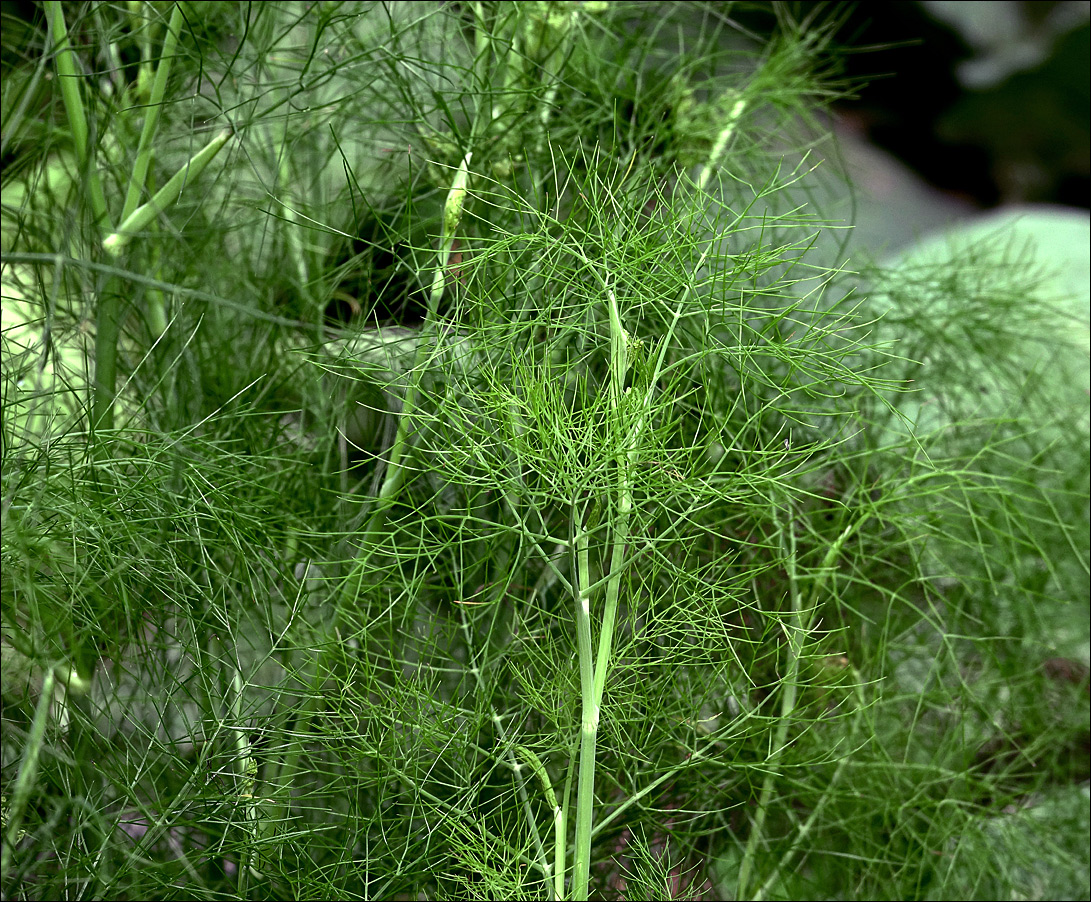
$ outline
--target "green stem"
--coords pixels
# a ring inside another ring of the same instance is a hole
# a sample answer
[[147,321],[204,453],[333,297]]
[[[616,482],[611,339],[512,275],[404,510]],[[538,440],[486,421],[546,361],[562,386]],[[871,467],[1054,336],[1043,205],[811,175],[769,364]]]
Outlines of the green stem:
[[145,22],[145,0],[127,0],[127,10],[130,21],[130,29],[140,48],[140,61],[136,83],[136,96],[143,99],[148,96],[153,78],[152,67],[152,37],[153,33],[152,22]]
[[99,292],[96,312],[94,397],[92,419],[92,431],[111,431],[114,425],[114,407],[117,379],[117,362],[121,312],[120,299],[117,292],[117,280],[111,277],[102,286]]
[[173,58],[183,19],[182,3],[176,3],[172,13],[148,103],[132,173],[129,182],[121,219],[123,222],[136,210],[145,187],[147,174],[152,154],[152,144],[157,128]]
[[231,726],[235,736],[236,763],[238,770],[238,800],[244,811],[244,821],[248,834],[244,859],[239,865],[238,882],[238,891],[241,898],[246,898],[250,874],[261,877],[255,866],[260,813],[256,796],[258,767],[243,720],[243,697],[245,688],[242,676],[235,664],[229,664],[231,671],[231,698],[230,702]]
[[461,221],[467,188],[472,151],[466,153],[455,175],[445,203],[441,240],[424,322],[421,328],[408,386],[387,462],[385,476],[364,534],[362,552],[349,579],[350,584],[356,584],[362,576],[371,553],[378,544],[389,511],[397,497],[405,477],[406,469],[401,462],[408,448],[411,423],[420,392],[424,368],[429,351],[426,336],[437,333],[436,318],[448,275],[448,266],[457,230]]
[[[618,483],[616,510],[611,530],[612,548],[606,587],[606,599],[596,663],[592,664],[589,600],[592,589],[587,546],[587,535],[578,519],[575,542],[578,569],[576,614],[583,703],[577,806],[576,841],[573,898],[584,901],[587,897],[593,828],[594,782],[598,726],[609,668],[627,546],[629,541],[629,522],[633,505],[632,474],[656,383],[662,371],[666,351],[684,308],[685,297],[676,309],[647,387],[640,414],[631,425],[625,421],[623,410],[624,382],[628,366],[628,335],[623,327],[616,297],[606,278],[599,276],[606,294],[611,331],[611,391],[616,428],[626,433],[617,461]],[[581,253],[584,262],[591,262]]]
[[63,15],[62,4],[56,0],[47,0],[45,8],[53,43],[59,86],[80,170],[86,176],[90,203],[95,221],[109,229],[106,200],[96,168],[92,165],[88,122],[80,91],[80,80]]
[[595,676],[592,655],[592,640],[590,620],[590,606],[587,588],[590,584],[588,548],[588,535],[574,512],[573,518],[577,531],[574,542],[577,560],[576,605],[577,640],[580,671],[582,704],[581,739],[577,794],[575,853],[572,897],[576,900],[587,900],[588,894],[594,797],[595,763],[599,709],[595,699]]
[[[59,85],[80,171],[86,179],[88,199],[95,223],[109,230],[108,211],[100,179],[91,154],[87,114],[81,98],[80,79],[64,19],[62,5],[56,0],[47,0],[45,8],[53,44]],[[92,429],[113,429],[113,406],[116,383],[117,342],[120,329],[120,304],[111,278],[100,292],[95,313],[96,318]]]
[[[848,538],[870,519],[871,513],[866,513],[845,528],[827,550],[805,607],[800,596],[796,560],[796,544],[790,516],[786,525],[780,525],[779,532],[782,545],[787,541],[787,574],[789,578],[791,613],[786,625],[787,629],[789,662],[788,673],[782,684],[781,710],[754,819],[740,868],[736,898],[742,899],[751,898],[750,883],[758,847],[763,841],[764,827],[773,792],[773,785],[779,774],[779,760],[787,742],[788,732],[798,697],[798,684],[801,656],[813,614],[832,567]],[[760,888],[760,894],[768,891],[770,880]]]
[[[569,751],[569,761],[566,773],[560,821],[558,829],[563,840],[567,842],[567,826],[570,807],[573,778],[575,774],[577,757],[574,745]],[[558,899],[564,899],[566,867],[565,849],[563,844],[558,847],[557,852],[559,857],[556,878],[556,894]]]
[[563,799],[559,808],[555,814],[555,880],[554,895],[556,899],[565,899],[567,824],[572,780],[575,762],[575,755],[570,753],[569,764],[566,775]]
[[12,856],[17,843],[24,814],[35,780],[50,709],[54,700],[55,673],[51,667],[44,676],[43,683],[16,780],[10,807],[4,813],[6,823],[2,841],[3,845],[0,863],[0,884],[8,891],[8,879]]
[[777,527],[782,547],[787,543],[786,565],[790,589],[790,615],[786,622],[788,671],[781,684],[781,706],[777,725],[758,802],[739,873],[736,899],[749,899],[750,881],[758,848],[764,842],[764,826],[778,772],[778,765],[787,737],[790,722],[797,700],[800,656],[804,643],[805,626],[797,576],[794,528],[789,513],[787,524]]
[[[100,291],[96,320],[94,401],[92,423],[94,430],[112,430],[114,423],[114,407],[117,377],[117,357],[121,323],[121,304],[117,279],[111,277]],[[232,136],[230,128],[219,133],[171,178],[151,199],[124,218],[120,226],[103,240],[103,249],[115,259],[129,243],[134,233],[150,225],[154,218],[178,198],[186,184],[192,179],[196,179]]]
[[574,875],[574,899],[587,899],[593,818],[597,733],[610,662],[627,547],[629,540],[629,524],[633,503],[631,472],[638,454],[645,418],[643,411],[632,425],[627,420],[624,383],[628,369],[628,344],[630,337],[623,327],[616,297],[607,277],[599,277],[606,296],[611,333],[610,340],[611,396],[614,426],[624,437],[616,462],[618,480],[615,512],[611,526],[611,548],[604,613],[599,638],[597,661],[591,663],[590,596],[591,587],[587,547],[587,535],[582,523],[578,523],[576,540],[578,572],[577,621],[583,704],[577,809],[576,864]]
[[149,201],[138,207],[121,222],[117,229],[104,240],[103,247],[110,256],[117,257],[133,238],[135,233],[146,227],[157,216],[178,199],[186,185],[198,177],[233,135],[233,131],[229,128],[222,130],[177,171],[171,178]]
[[[475,116],[475,122],[490,122],[492,118],[492,95],[488,88],[489,62],[492,42],[485,18],[484,4],[478,0],[471,4],[471,9],[474,19],[474,64],[475,86],[479,92],[476,99],[479,106]],[[490,105],[488,111],[483,108],[484,104]]]

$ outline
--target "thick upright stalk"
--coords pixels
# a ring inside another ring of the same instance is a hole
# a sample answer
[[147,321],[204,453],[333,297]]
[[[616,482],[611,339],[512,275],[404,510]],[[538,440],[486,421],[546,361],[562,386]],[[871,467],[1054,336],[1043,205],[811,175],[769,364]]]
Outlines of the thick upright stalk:
[[[76,58],[68,35],[61,3],[49,0],[45,5],[60,90],[81,176],[85,181],[88,199],[96,227],[109,229],[107,206],[100,178],[94,164],[87,113],[82,101]],[[119,331],[120,304],[111,279],[100,293],[96,311],[95,360],[92,425],[97,428],[111,429],[113,424],[113,399],[116,383],[117,338]]]
[[606,601],[595,669],[594,701],[597,709],[601,704],[611,655],[626,547],[629,542],[629,522],[633,502],[631,473],[638,451],[644,419],[643,412],[638,416],[635,424],[627,421],[624,402],[625,389],[624,384],[629,365],[628,348],[630,337],[623,327],[615,293],[607,284],[607,298],[611,327],[612,406],[614,423],[619,435],[625,436],[616,458],[617,492],[611,532],[612,545],[606,592]]
[[76,59],[69,40],[61,3],[56,0],[46,0],[45,8],[51,34],[60,89],[81,175],[85,176],[92,213],[98,225],[108,228],[106,200],[99,175],[93,163],[87,114],[80,93],[80,74],[77,70]]
[[[585,254],[578,249],[574,252],[598,278],[605,294],[610,327],[610,389],[613,428],[622,436],[616,458],[617,487],[614,499],[609,570],[606,579],[606,596],[596,662],[591,661],[590,595],[592,590],[588,557],[588,537],[581,519],[573,512],[577,574],[573,589],[576,603],[577,638],[581,677],[582,714],[577,803],[576,840],[572,899],[585,900],[588,894],[590,851],[593,822],[597,737],[603,698],[609,669],[627,547],[630,540],[629,524],[633,507],[633,473],[637,463],[656,385],[663,370],[668,347],[683,313],[692,285],[687,287],[664,337],[639,404],[627,402],[624,384],[629,366],[629,345],[632,339],[624,329],[616,296],[607,275],[603,276]],[[711,249],[706,248],[694,270],[699,269]]]
[[577,800],[576,844],[573,892],[573,899],[586,900],[588,893],[591,836],[593,821],[597,736],[603,697],[609,668],[627,546],[629,541],[629,521],[633,504],[631,472],[638,452],[644,419],[642,412],[634,425],[627,421],[624,384],[628,368],[628,345],[630,337],[623,327],[615,293],[605,277],[602,281],[606,294],[611,333],[610,350],[612,425],[616,435],[623,436],[616,459],[617,486],[611,530],[611,550],[606,588],[606,597],[596,662],[591,662],[590,591],[591,587],[588,556],[588,537],[583,525],[574,515],[576,530],[575,543],[578,569],[576,614],[582,697],[581,740]]
[[593,814],[596,746],[599,717],[599,704],[595,696],[595,676],[592,655],[592,640],[590,620],[588,538],[581,522],[574,513],[577,532],[575,539],[576,560],[578,576],[575,587],[577,638],[582,700],[581,739],[577,791],[576,833],[572,899],[585,901],[588,895],[591,837]]
[[174,56],[183,22],[183,11],[181,3],[175,3],[164,40],[160,59],[147,103],[135,161],[133,167],[120,220],[124,221],[136,210],[140,203],[142,193],[145,189],[154,141]]

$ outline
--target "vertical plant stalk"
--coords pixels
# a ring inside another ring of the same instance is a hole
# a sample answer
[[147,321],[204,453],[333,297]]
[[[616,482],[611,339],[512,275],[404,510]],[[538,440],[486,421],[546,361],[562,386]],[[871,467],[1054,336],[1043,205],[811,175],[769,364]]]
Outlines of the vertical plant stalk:
[[[577,792],[576,835],[573,887],[573,898],[582,902],[588,895],[593,819],[597,737],[602,701],[609,669],[627,545],[629,541],[629,522],[633,506],[633,471],[636,464],[654,392],[663,368],[667,351],[692,289],[692,283],[687,286],[663,338],[639,407],[627,405],[624,384],[629,365],[629,345],[632,340],[622,323],[616,295],[607,276],[603,276],[582,251],[576,250],[576,254],[594,273],[605,293],[610,325],[610,390],[613,428],[626,437],[619,443],[616,464],[618,480],[616,502],[611,528],[611,553],[606,585],[606,597],[596,662],[591,660],[590,591],[591,584],[586,531],[574,512],[577,577],[574,586],[583,711],[581,719],[581,741]],[[698,272],[711,250],[711,245],[704,250],[693,271]],[[628,409],[637,413],[630,423]]]
[[130,29],[140,49],[140,60],[136,82],[136,90],[137,96],[143,98],[147,97],[154,77],[152,70],[152,46],[153,34],[152,23],[146,19],[142,13],[145,6],[146,0],[127,0],[126,5],[130,23]]
[[44,676],[40,694],[17,776],[10,808],[4,812],[5,827],[2,840],[3,845],[0,857],[0,882],[7,891],[12,856],[17,845],[25,809],[34,785],[41,750],[51,707],[54,701],[55,673],[51,667]]
[[[152,155],[152,145],[158,126],[160,114],[184,16],[182,2],[174,5],[154,77],[150,77],[151,41],[144,28],[141,43],[141,60],[137,84],[137,96],[145,99],[147,105],[133,170],[129,182],[121,218],[122,222],[136,210],[144,191],[148,189],[148,172]],[[157,339],[167,328],[166,304],[160,291],[148,291],[147,296],[147,318],[153,334]],[[139,21],[137,14],[140,4],[129,4],[135,28]],[[159,268],[153,260],[152,272]]]
[[[46,8],[56,61],[60,88],[79,165],[86,178],[90,206],[97,227],[108,233],[101,245],[108,255],[116,258],[130,241],[133,233],[149,225],[156,216],[177,199],[189,179],[197,177],[230,138],[231,129],[223,130],[203,148],[145,204],[137,206],[145,185],[160,111],[183,18],[182,4],[176,4],[173,10],[139,142],[134,168],[128,187],[120,224],[116,230],[111,230],[105,198],[89,142],[88,119],[81,98],[76,64],[59,1],[48,0]],[[121,306],[117,279],[110,278],[100,287],[95,317],[96,324],[92,420],[92,430],[111,430],[114,424],[114,408],[117,380],[117,359],[121,320]]]
[[[773,785],[779,774],[779,761],[788,740],[788,731],[798,698],[798,685],[800,665],[807,636],[810,631],[811,619],[834,563],[848,538],[870,519],[871,513],[866,513],[847,527],[828,549],[806,604],[801,599],[796,562],[796,546],[794,530],[790,513],[786,517],[787,522],[778,526],[780,542],[786,553],[787,574],[789,579],[791,612],[786,625],[787,644],[789,657],[788,673],[782,682],[781,709],[769,759],[750,833],[739,872],[736,899],[752,898],[750,891],[751,877],[758,848],[764,841],[764,825],[773,794]],[[768,880],[761,888],[762,892],[767,891],[769,884]]]
[[[45,7],[58,77],[58,82],[81,176],[86,182],[88,200],[96,227],[109,230],[107,205],[89,144],[89,129],[86,111],[81,98],[79,73],[64,19],[61,3],[56,0],[47,0]],[[100,292],[95,313],[96,324],[92,416],[92,429],[113,427],[113,399],[116,383],[117,336],[119,332],[119,302],[109,280],[105,290]]]
[[57,0],[47,0],[45,6],[53,47],[60,90],[80,171],[86,179],[92,213],[99,227],[108,228],[107,207],[99,175],[93,164],[91,149],[89,145],[89,131],[87,115],[81,98],[80,87],[81,76],[78,71],[63,15],[62,4]]
[[597,738],[597,732],[600,712],[594,701],[595,686],[589,599],[590,575],[588,544],[588,535],[579,516],[574,511],[573,520],[577,529],[574,544],[576,554],[577,576],[575,587],[577,640],[583,707],[581,721],[581,738],[577,785],[576,829],[572,897],[577,900],[587,900],[590,865],[590,854]]
[[581,526],[576,540],[578,564],[577,629],[583,705],[577,805],[576,861],[574,875],[574,899],[586,901],[588,894],[591,837],[593,818],[597,736],[605,687],[610,664],[625,557],[629,535],[628,528],[632,505],[632,486],[629,471],[631,450],[625,456],[612,528],[612,544],[604,612],[600,631],[597,658],[591,662],[590,583],[588,552],[588,536]]
[[152,153],[152,145],[157,129],[163,102],[183,19],[182,3],[175,3],[171,16],[147,105],[135,161],[128,185],[121,221],[125,221],[138,206],[145,186]]
[[583,522],[573,514],[577,563],[576,600],[577,641],[581,676],[582,715],[577,800],[573,899],[586,900],[588,895],[594,803],[597,738],[602,702],[609,668],[629,532],[629,521],[633,504],[631,471],[639,448],[644,416],[640,416],[632,429],[626,421],[624,381],[628,370],[628,344],[631,339],[623,327],[615,293],[609,283],[609,277],[599,277],[605,291],[610,325],[610,390],[613,428],[626,438],[620,442],[616,462],[618,483],[611,529],[611,551],[606,587],[606,600],[600,632],[597,659],[592,663],[592,640],[590,618],[590,573],[587,531]]
[[419,397],[424,368],[429,351],[426,337],[436,332],[436,318],[448,275],[448,267],[457,231],[462,218],[467,188],[472,151],[466,153],[454,177],[445,202],[439,251],[424,321],[422,325],[407,388],[394,439],[387,459],[385,475],[363,538],[360,555],[348,582],[357,583],[361,579],[371,554],[380,541],[389,511],[397,497],[405,478],[405,468],[402,461],[408,447],[412,420]]
[[239,862],[238,885],[239,896],[243,898],[247,896],[249,879],[252,874],[260,879],[261,875],[255,866],[257,851],[256,846],[259,833],[259,822],[261,814],[256,796],[258,767],[246,730],[242,723],[243,715],[242,704],[245,687],[237,665],[232,663],[230,711],[232,719],[231,727],[235,735],[236,762],[238,770],[238,800],[244,811],[244,822],[249,834],[244,860]]

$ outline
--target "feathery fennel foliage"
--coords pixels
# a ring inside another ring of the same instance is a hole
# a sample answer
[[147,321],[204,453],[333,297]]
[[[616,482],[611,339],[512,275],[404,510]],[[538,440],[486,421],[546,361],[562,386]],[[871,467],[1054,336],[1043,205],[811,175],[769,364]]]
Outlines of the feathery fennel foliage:
[[[4,22],[2,546],[3,660],[3,891],[6,897],[530,898],[964,898],[1085,893],[1087,812],[1040,802],[1086,778],[1086,684],[1058,639],[1058,624],[1087,613],[1087,406],[1021,352],[1048,324],[1033,267],[962,264],[859,276],[808,252],[828,223],[808,203],[817,112],[838,90],[827,22],[777,11],[777,33],[763,43],[734,23],[729,5],[577,3],[45,4],[32,22]],[[1021,852],[1030,837],[1046,851],[1053,884]]]

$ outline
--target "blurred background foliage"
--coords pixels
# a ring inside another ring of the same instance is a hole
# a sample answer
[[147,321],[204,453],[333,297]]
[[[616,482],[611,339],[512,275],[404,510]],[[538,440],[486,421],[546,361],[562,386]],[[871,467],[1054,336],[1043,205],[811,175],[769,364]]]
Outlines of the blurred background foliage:
[[838,35],[845,48],[856,51],[845,56],[846,74],[861,83],[856,98],[840,104],[837,111],[843,124],[852,123],[869,141],[904,160],[929,183],[984,208],[1013,203],[1045,203],[1089,207],[1089,82],[1089,4],[1082,2],[1047,2],[927,0],[853,5]]

